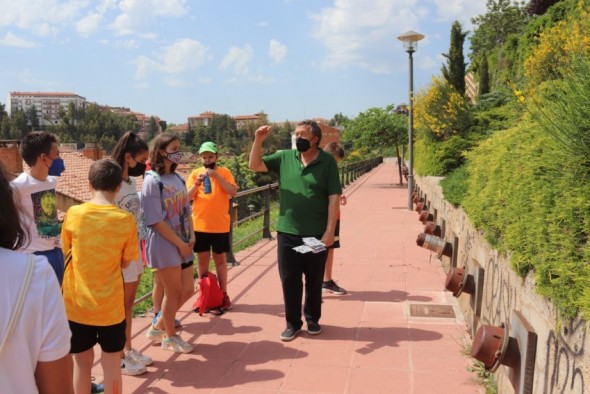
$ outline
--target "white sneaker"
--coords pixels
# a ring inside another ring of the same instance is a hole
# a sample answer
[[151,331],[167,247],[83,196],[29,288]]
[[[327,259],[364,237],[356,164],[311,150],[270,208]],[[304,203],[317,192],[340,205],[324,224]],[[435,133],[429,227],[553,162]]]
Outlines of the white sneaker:
[[141,353],[135,349],[132,348],[131,350],[125,352],[126,359],[127,358],[128,358],[132,360],[136,363],[144,366],[148,366],[152,364],[153,362],[152,358]]
[[121,359],[121,371],[122,375],[127,375],[132,376],[141,375],[147,371],[145,367],[126,356]]
[[193,345],[183,341],[179,335],[175,335],[168,338],[163,338],[161,345],[162,349],[167,350],[173,351],[179,353],[190,353],[193,349]]
[[147,338],[156,343],[161,343],[164,334],[164,330],[160,330],[156,329],[153,325],[150,325],[150,327],[147,332],[146,335]]

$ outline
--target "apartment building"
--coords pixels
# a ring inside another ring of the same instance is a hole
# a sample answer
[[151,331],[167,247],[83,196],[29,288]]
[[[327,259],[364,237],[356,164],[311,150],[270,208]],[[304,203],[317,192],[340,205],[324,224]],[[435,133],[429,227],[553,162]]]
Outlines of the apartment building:
[[67,109],[70,103],[73,103],[76,108],[86,108],[86,98],[80,96],[73,93],[45,92],[8,92],[6,111],[10,114],[17,111],[27,111],[34,106],[36,110],[40,125],[43,126],[57,125],[59,121],[59,108],[62,107]]

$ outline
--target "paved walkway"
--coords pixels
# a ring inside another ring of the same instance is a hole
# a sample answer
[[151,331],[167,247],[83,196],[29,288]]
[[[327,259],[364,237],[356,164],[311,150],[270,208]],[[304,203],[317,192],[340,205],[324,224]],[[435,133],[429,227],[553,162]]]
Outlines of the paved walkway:
[[[284,343],[278,338],[285,325],[282,299],[276,259],[276,241],[264,240],[236,255],[241,265],[230,269],[229,288],[235,308],[221,316],[199,315],[191,311],[191,299],[176,316],[183,322],[182,337],[196,345],[193,354],[181,355],[163,351],[144,338],[150,318],[134,319],[134,346],[155,359],[145,375],[134,377],[124,376],[124,393],[421,393],[485,393],[484,388],[475,382],[475,374],[466,370],[473,362],[464,352],[471,342],[462,319],[410,317],[409,305],[425,303],[456,305],[452,295],[444,291],[445,276],[438,260],[426,250],[416,246],[415,239],[423,228],[417,213],[407,210],[407,189],[400,187],[393,162],[386,162],[347,187],[348,205],[342,207],[341,249],[336,251],[334,278],[350,293],[344,296],[324,294],[321,335],[310,337],[305,331],[292,342]],[[93,373],[99,383],[102,379],[98,362]]]

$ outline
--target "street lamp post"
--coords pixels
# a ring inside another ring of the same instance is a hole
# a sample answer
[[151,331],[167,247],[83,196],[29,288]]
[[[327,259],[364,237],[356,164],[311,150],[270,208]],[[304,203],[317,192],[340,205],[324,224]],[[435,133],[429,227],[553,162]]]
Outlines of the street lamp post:
[[417,49],[417,43],[425,37],[421,34],[414,31],[408,31],[397,37],[401,42],[402,40],[405,49],[409,56],[409,107],[408,146],[408,209],[413,211],[413,206],[412,195],[414,187],[413,156],[413,103],[414,99],[413,94],[413,54]]

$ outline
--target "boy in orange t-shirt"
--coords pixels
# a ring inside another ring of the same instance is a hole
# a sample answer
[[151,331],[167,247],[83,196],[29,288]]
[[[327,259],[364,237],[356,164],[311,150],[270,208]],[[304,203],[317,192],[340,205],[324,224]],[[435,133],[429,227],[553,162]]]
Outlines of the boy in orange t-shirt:
[[199,277],[208,272],[208,268],[212,250],[220,287],[224,294],[222,309],[229,310],[233,306],[227,293],[227,268],[226,253],[231,249],[229,237],[230,225],[229,205],[230,200],[239,190],[229,169],[217,165],[218,153],[216,144],[212,142],[205,142],[200,146],[199,153],[203,166],[194,170],[187,179],[188,197],[193,200],[192,209],[192,218],[196,241],[193,249],[197,256]]

